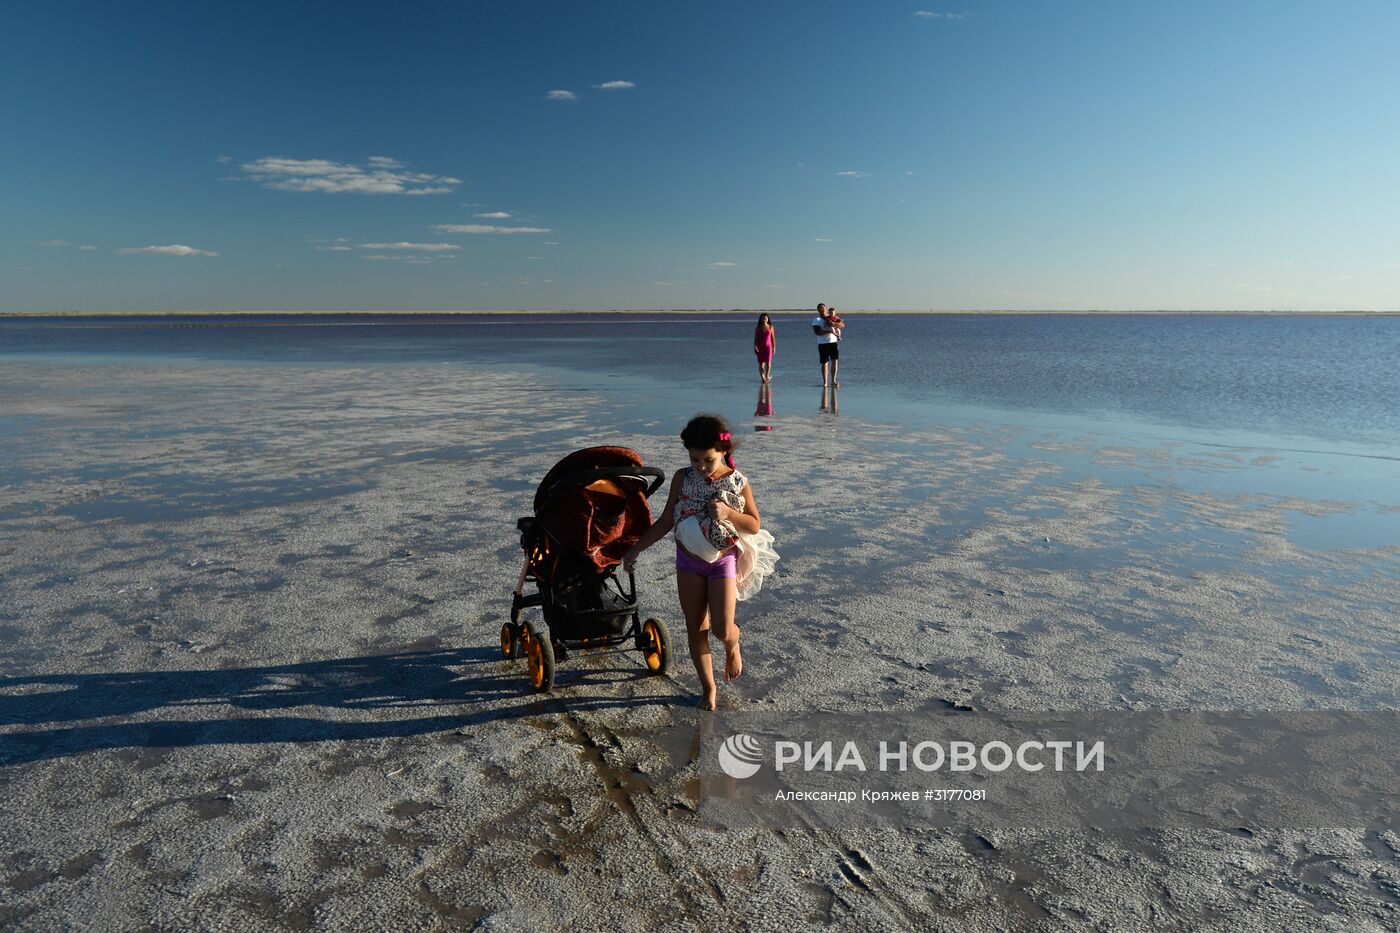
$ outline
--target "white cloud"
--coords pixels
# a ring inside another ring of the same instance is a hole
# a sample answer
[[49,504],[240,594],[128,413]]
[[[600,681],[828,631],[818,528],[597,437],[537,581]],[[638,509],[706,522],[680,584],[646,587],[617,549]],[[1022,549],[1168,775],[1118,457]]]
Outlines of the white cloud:
[[327,251],[352,251],[352,247],[340,245],[334,245],[330,246],[325,246],[317,247],[318,250]]
[[152,246],[140,248],[126,248],[115,251],[120,254],[144,254],[182,256],[219,256],[218,252],[198,249],[185,245],[174,244],[176,245]]
[[364,260],[401,262],[407,264],[431,264],[438,259],[451,259],[455,257],[447,256],[389,255],[383,254],[363,254],[360,258]]
[[489,234],[502,235],[525,234],[548,234],[552,232],[550,228],[532,227],[512,227],[476,224],[440,224],[433,227],[437,232],[451,234]]
[[837,176],[842,177],[863,178],[870,177],[869,173],[862,171],[848,170],[846,171],[840,171],[836,173]]
[[239,166],[248,177],[267,188],[297,192],[421,195],[450,193],[462,180],[453,177],[403,171],[404,163],[377,155],[369,159],[366,166],[315,159],[303,160],[278,157],[267,157]]
[[915,17],[926,20],[959,20],[967,18],[971,14],[967,11],[957,12],[943,12],[919,10],[914,13]]
[[596,89],[603,90],[611,90],[630,89],[636,87],[635,83],[627,80],[614,80],[598,84],[592,86]]
[[780,284],[769,284],[762,287],[768,289],[782,289],[787,286]]
[[561,244],[557,241],[545,241],[542,245],[553,246],[558,246]]
[[486,219],[507,219],[512,216],[509,212],[501,211],[493,211],[473,214],[476,217]]
[[718,262],[712,262],[708,264],[708,267],[713,269],[737,267],[738,263],[723,261]]
[[815,237],[813,242],[826,243],[833,242],[834,238],[832,237]]
[[70,245],[69,241],[61,240],[45,240],[43,241],[36,241],[35,245],[40,247],[51,248],[66,247]]
[[99,247],[92,245],[82,245],[77,248],[81,251],[95,251],[99,249]]
[[414,243],[401,241],[392,243],[372,243],[360,244],[360,248],[365,249],[390,250],[408,250],[424,252],[458,251],[461,247],[457,245],[444,243]]
[[560,89],[556,89],[548,92],[546,96],[546,100],[557,101],[573,101],[577,100],[577,95],[572,91]]

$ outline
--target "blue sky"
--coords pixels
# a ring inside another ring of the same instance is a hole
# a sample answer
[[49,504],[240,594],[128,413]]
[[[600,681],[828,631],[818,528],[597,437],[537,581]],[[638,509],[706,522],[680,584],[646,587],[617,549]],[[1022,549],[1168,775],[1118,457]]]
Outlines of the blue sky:
[[881,2],[117,3],[8,3],[0,33],[0,310],[794,308],[826,300],[845,308],[1035,309],[1400,309],[1400,53],[1400,4],[1389,2]]

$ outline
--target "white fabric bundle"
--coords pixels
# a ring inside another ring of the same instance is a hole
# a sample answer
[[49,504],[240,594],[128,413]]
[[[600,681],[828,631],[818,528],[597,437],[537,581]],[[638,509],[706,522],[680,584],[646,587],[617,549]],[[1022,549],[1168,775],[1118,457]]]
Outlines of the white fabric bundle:
[[700,560],[710,564],[718,560],[723,552],[714,547],[702,530],[699,517],[692,515],[676,524],[674,531],[677,542],[687,551]]
[[[742,601],[759,592],[765,578],[773,572],[780,557],[773,548],[774,536],[764,528],[752,534],[744,534],[726,523],[726,527],[737,536],[736,573],[736,599]],[[677,542],[688,552],[704,562],[712,563],[720,558],[724,551],[715,548],[704,534],[698,516],[690,516],[675,525],[674,531]]]

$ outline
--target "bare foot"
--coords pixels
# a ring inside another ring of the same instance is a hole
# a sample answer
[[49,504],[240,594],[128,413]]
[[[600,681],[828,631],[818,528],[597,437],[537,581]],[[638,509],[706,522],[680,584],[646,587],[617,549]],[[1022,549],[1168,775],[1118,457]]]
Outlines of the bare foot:
[[724,642],[726,656],[725,669],[725,681],[733,681],[741,675],[743,665],[738,640],[732,643]]
[[702,691],[702,696],[697,705],[704,710],[713,711],[717,709],[717,687]]

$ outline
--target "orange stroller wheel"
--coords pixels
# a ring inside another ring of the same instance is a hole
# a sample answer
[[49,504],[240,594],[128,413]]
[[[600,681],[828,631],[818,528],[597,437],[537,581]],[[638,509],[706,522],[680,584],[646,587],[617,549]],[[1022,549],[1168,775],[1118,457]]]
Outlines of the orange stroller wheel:
[[501,632],[501,646],[504,659],[509,660],[514,659],[518,653],[517,649],[519,638],[515,626],[508,622],[502,625]]
[[641,643],[643,652],[650,674],[664,674],[668,668],[671,652],[669,632],[664,624],[655,618],[649,618],[643,623]]
[[547,692],[552,691],[555,665],[555,659],[552,643],[547,633],[542,638],[530,622],[525,624],[525,650],[532,687],[538,692]]

